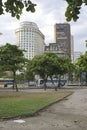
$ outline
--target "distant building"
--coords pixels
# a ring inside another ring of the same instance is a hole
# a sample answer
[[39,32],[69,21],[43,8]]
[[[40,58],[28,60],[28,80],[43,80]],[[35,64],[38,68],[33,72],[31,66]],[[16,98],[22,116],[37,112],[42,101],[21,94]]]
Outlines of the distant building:
[[32,22],[25,21],[20,23],[19,28],[17,28],[15,32],[16,36],[16,41],[17,47],[18,45],[20,49],[25,50],[24,54],[25,58],[30,59],[32,59],[34,56],[39,55],[44,53],[44,45],[45,47],[44,40],[44,36],[39,29],[37,25],[38,24],[36,24]]
[[63,51],[65,56],[67,56],[71,58],[71,35],[70,28],[70,24],[66,23],[58,23],[60,24],[55,24],[54,27],[54,39],[56,44],[58,44],[59,48],[59,50]]
[[82,52],[74,52],[74,61],[75,63],[82,54]]
[[73,63],[74,61],[74,38],[71,34],[71,59]]
[[58,44],[54,43],[49,43],[49,45],[47,46],[45,46],[45,52],[51,52],[55,53],[59,56],[64,56],[64,52],[60,49]]
[[50,51],[55,53],[59,56],[66,56],[71,58],[71,51],[73,51],[73,48],[71,48],[71,39],[73,43],[73,40],[71,38],[70,25],[67,23],[62,23],[64,24],[60,23],[62,24],[58,23],[60,24],[55,24],[54,27],[54,43],[49,43],[49,45],[47,46],[45,46],[45,52]]

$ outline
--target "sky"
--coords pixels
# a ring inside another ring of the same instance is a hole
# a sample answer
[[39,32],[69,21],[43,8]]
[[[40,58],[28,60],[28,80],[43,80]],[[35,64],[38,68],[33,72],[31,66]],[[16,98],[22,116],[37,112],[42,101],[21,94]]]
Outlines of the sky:
[[[33,2],[37,4],[35,13],[27,12],[24,9],[22,16],[21,14],[20,20],[15,19],[17,18],[12,18],[10,15],[10,14],[1,15],[0,18],[0,33],[1,31],[2,35],[0,35],[0,45],[5,45],[7,43],[16,44],[15,30],[18,28],[20,22],[27,21],[33,22],[36,23],[42,33],[44,34],[45,38],[45,43],[48,44],[54,42],[54,24],[59,23],[66,23],[67,21],[66,22],[65,12],[67,5],[66,1],[62,0],[30,0]],[[76,22],[73,21],[69,22],[71,29],[71,34],[73,35],[74,39],[74,51],[79,51],[84,53],[87,50],[85,44],[85,40],[87,40],[87,17],[86,13],[87,7],[84,6],[81,10],[81,12],[79,20]]]

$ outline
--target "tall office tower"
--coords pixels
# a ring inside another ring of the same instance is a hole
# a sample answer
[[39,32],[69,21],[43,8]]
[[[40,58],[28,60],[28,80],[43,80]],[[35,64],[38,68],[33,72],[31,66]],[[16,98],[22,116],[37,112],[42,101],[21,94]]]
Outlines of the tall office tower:
[[19,26],[19,28],[17,28],[15,32],[16,36],[16,43],[19,47],[20,49],[25,50],[24,54],[25,58],[30,59],[32,59],[34,56],[39,55],[44,53],[44,44],[45,46],[44,41],[44,36],[41,32],[36,24],[32,22],[30,22],[24,21],[26,22],[21,22]]
[[71,39],[70,26],[68,23],[58,23],[60,24],[55,24],[54,27],[54,32],[55,44],[56,42],[59,46],[59,50],[60,50],[65,54],[63,55],[67,56],[71,58]]

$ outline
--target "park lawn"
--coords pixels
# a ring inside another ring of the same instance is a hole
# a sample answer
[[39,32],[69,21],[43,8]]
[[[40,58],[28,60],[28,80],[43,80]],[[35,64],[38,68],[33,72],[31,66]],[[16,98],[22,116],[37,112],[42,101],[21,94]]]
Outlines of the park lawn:
[[71,92],[50,92],[38,93],[40,92],[36,93],[31,93],[17,92],[19,93],[15,92],[0,92],[0,118],[9,118],[13,117],[24,116],[33,114],[40,109],[41,109],[46,106],[48,106],[48,105],[60,100],[67,96],[71,94]]

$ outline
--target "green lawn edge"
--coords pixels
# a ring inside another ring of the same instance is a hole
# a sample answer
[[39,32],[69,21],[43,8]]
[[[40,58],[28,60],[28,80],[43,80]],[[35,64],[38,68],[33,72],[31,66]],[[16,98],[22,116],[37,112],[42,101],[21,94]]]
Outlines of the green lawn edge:
[[62,98],[55,101],[44,106],[34,112],[30,114],[24,114],[16,116],[6,117],[0,117],[0,121],[9,120],[14,119],[18,119],[23,118],[32,117],[38,115],[39,113],[40,112],[44,110],[44,111],[49,107],[54,104],[66,99],[68,96],[72,95],[73,92],[67,92],[69,93]]

